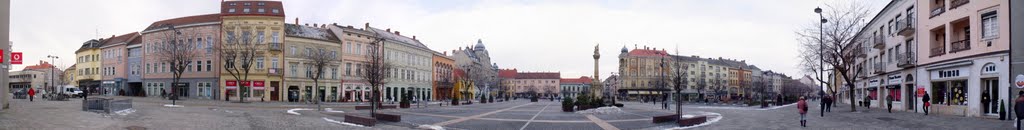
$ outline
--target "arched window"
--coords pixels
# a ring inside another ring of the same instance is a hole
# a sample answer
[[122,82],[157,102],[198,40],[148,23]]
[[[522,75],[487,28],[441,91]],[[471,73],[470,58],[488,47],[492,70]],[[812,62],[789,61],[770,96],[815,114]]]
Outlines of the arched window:
[[986,63],[982,68],[981,73],[984,74],[991,74],[998,73],[997,68],[997,66],[993,63]]

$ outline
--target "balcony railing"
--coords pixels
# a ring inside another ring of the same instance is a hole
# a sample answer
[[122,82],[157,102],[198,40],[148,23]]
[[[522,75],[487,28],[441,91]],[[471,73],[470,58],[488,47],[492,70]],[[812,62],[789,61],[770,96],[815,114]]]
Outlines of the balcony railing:
[[930,57],[940,56],[946,54],[945,50],[945,46],[939,46],[931,48],[930,53]]
[[856,76],[859,78],[864,79],[868,77],[867,75],[867,71],[862,69],[862,71],[857,72],[860,73]]
[[954,9],[967,4],[970,3],[970,0],[952,0],[951,3],[950,9]]
[[899,34],[903,36],[911,36],[914,34],[915,30],[914,25],[914,21],[913,17],[908,17],[897,21],[897,22],[895,26],[897,29]]
[[970,44],[970,39],[963,39],[965,40],[955,41],[950,44],[952,45],[949,53],[954,53],[971,49]]
[[877,35],[872,38],[873,44],[874,47],[878,49],[884,49],[885,45],[884,40],[883,41],[884,36],[880,35]]
[[914,66],[915,63],[916,65],[916,60],[914,57],[914,53],[912,52],[904,52],[906,53],[901,53],[894,56],[897,56],[897,67],[910,67]]
[[866,57],[866,53],[864,47],[862,47],[858,45],[858,46],[853,47],[853,49],[851,53],[856,56],[859,57]]
[[886,65],[881,62],[873,63],[876,65],[872,66],[875,68],[873,70],[874,74],[884,74],[885,72],[884,68],[885,66]]
[[281,48],[280,43],[270,43],[267,45],[269,50],[274,51],[281,51]]
[[278,76],[283,75],[282,69],[278,68],[268,68],[267,73],[269,75],[274,75]]
[[939,5],[938,7],[934,8],[931,10],[931,14],[930,18],[936,17],[937,16],[945,12],[945,6],[943,5]]

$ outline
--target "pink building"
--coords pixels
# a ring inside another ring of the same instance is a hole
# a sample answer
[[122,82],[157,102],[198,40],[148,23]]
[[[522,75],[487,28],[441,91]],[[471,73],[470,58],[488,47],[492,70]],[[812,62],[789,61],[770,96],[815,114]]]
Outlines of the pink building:
[[126,46],[132,42],[138,42],[141,38],[138,32],[132,32],[130,33],[117,36],[112,36],[106,40],[104,42],[101,47],[101,77],[101,85],[102,89],[99,93],[107,95],[122,95],[124,89],[127,85],[127,69],[126,65],[127,61],[127,53]]
[[208,14],[204,15],[190,16],[170,19],[154,22],[142,32],[142,64],[141,62],[143,77],[142,86],[148,96],[159,96],[161,90],[170,93],[172,78],[172,74],[169,63],[161,61],[161,57],[159,47],[170,44],[170,42],[177,30],[177,42],[187,44],[196,47],[192,51],[196,54],[183,73],[179,82],[184,83],[185,87],[175,88],[174,92],[181,97],[207,99],[217,99],[220,94],[218,84],[220,73],[219,56],[214,49],[219,44],[221,36],[220,35],[221,23],[220,14]]

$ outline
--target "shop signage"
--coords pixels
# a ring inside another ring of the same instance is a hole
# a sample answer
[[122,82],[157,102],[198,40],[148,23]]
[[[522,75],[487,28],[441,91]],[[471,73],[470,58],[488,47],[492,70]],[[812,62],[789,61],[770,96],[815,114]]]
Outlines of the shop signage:
[[872,79],[874,80],[870,80],[868,84],[868,87],[876,87],[880,85],[880,80],[876,79]]
[[22,52],[11,52],[11,64],[22,64],[23,59],[21,58],[23,57]]
[[892,76],[888,76],[888,84],[893,85],[897,85],[901,84],[903,80],[901,75],[896,75]]
[[237,87],[237,81],[231,80],[227,80],[226,82],[225,80],[225,85],[227,89],[236,89]]
[[261,90],[265,89],[264,82],[265,81],[252,81],[253,87],[253,89],[257,90]]
[[916,92],[918,97],[923,97],[925,94],[926,93],[925,88],[917,88]]

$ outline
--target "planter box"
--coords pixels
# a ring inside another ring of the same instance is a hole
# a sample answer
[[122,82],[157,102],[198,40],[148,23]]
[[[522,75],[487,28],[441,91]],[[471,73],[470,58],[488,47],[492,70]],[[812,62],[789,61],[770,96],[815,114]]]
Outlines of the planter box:
[[[394,105],[382,105],[377,107],[379,108],[377,109],[394,109],[398,107]],[[354,109],[357,110],[367,110],[371,109],[371,106],[355,106]]]
[[706,122],[707,119],[706,116],[695,116],[697,117],[686,118],[678,120],[678,122],[677,122],[679,126],[691,126],[699,124]]
[[400,103],[400,107],[403,108],[410,108],[410,103]]
[[350,115],[345,115],[344,117],[344,121],[342,122],[357,124],[365,126],[374,126],[377,122],[377,120],[373,119],[374,118],[360,116]]
[[400,122],[401,120],[401,115],[392,114],[380,113],[376,113],[375,116],[377,120],[393,122]]
[[617,104],[614,104],[614,106],[622,108],[620,107],[624,107],[624,104],[619,103],[615,103]]
[[679,115],[677,114],[670,114],[672,115],[668,115],[658,116],[652,117],[652,121],[653,123],[657,123],[668,122],[675,121],[679,120]]
[[579,111],[580,110],[584,110],[593,108],[593,106],[587,105],[577,105]]

